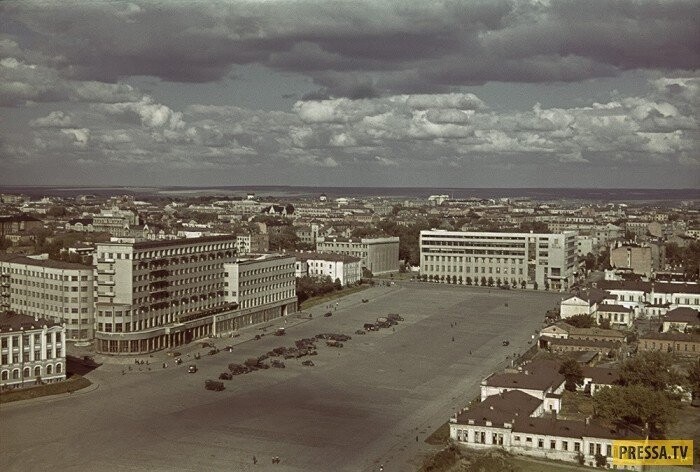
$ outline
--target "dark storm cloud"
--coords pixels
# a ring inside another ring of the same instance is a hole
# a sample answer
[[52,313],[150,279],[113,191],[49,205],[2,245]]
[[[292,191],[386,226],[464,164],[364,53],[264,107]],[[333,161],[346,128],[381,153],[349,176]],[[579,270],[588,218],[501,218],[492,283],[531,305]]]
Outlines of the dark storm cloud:
[[321,87],[320,94],[364,98],[390,93],[441,92],[450,87],[492,81],[532,82],[574,81],[617,74],[630,69],[694,70],[698,67],[697,2],[680,0],[663,2],[604,0],[549,2],[531,1],[432,2],[414,1],[392,4],[382,1],[349,2],[333,1],[228,2],[212,1],[191,2],[59,2],[20,2],[1,5],[5,17],[22,31],[20,40],[27,40],[66,77],[84,80],[114,81],[132,75],[152,75],[168,81],[199,82],[215,81],[227,75],[232,65],[258,63],[280,70],[297,72],[310,76]]

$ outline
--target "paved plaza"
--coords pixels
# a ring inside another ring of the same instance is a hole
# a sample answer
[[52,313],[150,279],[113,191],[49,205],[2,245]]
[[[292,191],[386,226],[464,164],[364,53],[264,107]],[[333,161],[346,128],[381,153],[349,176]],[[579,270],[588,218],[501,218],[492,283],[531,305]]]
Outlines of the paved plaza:
[[[373,471],[382,464],[386,472],[415,470],[428,447],[422,440],[477,394],[480,380],[509,361],[505,357],[526,351],[533,330],[540,328],[544,313],[560,300],[560,294],[402,282],[390,287],[376,287],[341,299],[332,317],[321,317],[327,306],[314,307],[312,320],[288,324],[286,337],[266,336],[257,341],[251,339],[256,327],[240,335],[233,351],[200,358],[196,374],[186,374],[187,363],[162,369],[159,356],[150,361],[151,371],[122,371],[125,365],[106,364],[87,375],[98,386],[85,392],[0,406],[0,469],[4,471],[48,470],[75,471],[204,471],[215,470],[242,471],[264,470],[287,471]],[[204,390],[204,379],[217,378],[230,362],[242,363],[246,358],[262,354],[274,348],[327,331],[353,335],[341,350],[319,344],[319,355],[312,357],[315,367],[301,366],[303,359],[285,360],[287,368],[265,370],[233,377],[222,393]],[[354,331],[388,313],[399,313],[406,319],[394,328],[355,336]],[[220,348],[231,342],[227,338],[215,341]],[[198,349],[194,342],[184,355]],[[274,456],[280,457],[280,464],[271,464]]]

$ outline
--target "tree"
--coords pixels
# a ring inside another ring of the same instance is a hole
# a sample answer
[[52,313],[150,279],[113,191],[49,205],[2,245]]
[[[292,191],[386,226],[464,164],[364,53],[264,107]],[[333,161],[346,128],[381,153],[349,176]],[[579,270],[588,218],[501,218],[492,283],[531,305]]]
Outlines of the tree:
[[694,394],[700,394],[700,362],[695,362],[693,366],[689,371],[688,376],[688,384]]
[[610,329],[611,327],[610,319],[608,318],[602,318],[599,324],[600,328],[606,329]]
[[494,285],[494,281],[493,277],[489,277],[487,281],[488,286],[491,287]]
[[521,282],[521,288],[524,289],[526,288],[526,283],[523,279]]
[[339,278],[336,278],[334,282],[334,288],[337,290],[341,290],[342,288],[342,284]]
[[584,314],[579,314],[568,318],[565,320],[567,324],[580,328],[589,328],[595,325],[595,321],[592,316]]
[[472,285],[472,278],[469,276],[467,276],[465,281],[466,281],[467,286],[468,285]]
[[575,391],[577,386],[583,384],[583,371],[579,363],[574,359],[566,359],[561,365],[559,372],[561,374],[565,377],[566,381],[565,386],[566,390]]
[[674,360],[672,355],[658,351],[644,351],[639,353],[634,357],[627,359],[620,368],[620,378],[623,385],[640,385],[658,391],[667,391],[668,388],[683,383],[683,379],[673,368]]
[[672,398],[665,392],[656,390],[639,384],[634,385],[616,386],[601,388],[593,396],[595,416],[609,423],[624,422],[643,427],[648,425],[651,437],[662,437],[671,423],[675,422],[678,401]]
[[485,286],[487,284],[487,280],[485,276],[482,276],[481,279],[481,286]]

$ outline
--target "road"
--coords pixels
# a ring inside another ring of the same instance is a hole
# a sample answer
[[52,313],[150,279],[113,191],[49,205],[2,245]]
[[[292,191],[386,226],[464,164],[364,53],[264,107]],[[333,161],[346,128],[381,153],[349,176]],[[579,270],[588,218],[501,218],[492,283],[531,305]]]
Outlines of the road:
[[[106,365],[87,375],[100,386],[91,392],[4,405],[0,411],[0,469],[6,471],[43,470],[49,467],[65,471],[101,470],[120,471],[222,470],[329,471],[373,471],[384,465],[385,472],[417,470],[422,456],[430,448],[422,441],[455,411],[477,395],[480,380],[507,361],[505,356],[526,350],[531,333],[540,326],[544,313],[560,299],[559,294],[402,282],[390,287],[376,287],[341,299],[332,317],[323,317],[326,306],[313,307],[313,318],[298,324],[288,323],[286,337],[265,336],[259,341],[249,340],[253,331],[242,335],[233,352],[201,357],[197,374],[186,374],[186,364],[161,369],[158,359],[151,362],[152,371],[121,373],[122,365]],[[319,344],[319,355],[312,358],[316,367],[303,367],[300,360],[285,360],[287,368],[266,370],[234,377],[223,392],[204,391],[204,379],[217,378],[230,362],[242,363],[245,359],[323,332],[345,333],[354,336],[341,350]],[[394,328],[359,336],[353,333],[364,324],[393,311],[406,319]],[[270,463],[273,456],[280,456],[280,464]],[[510,347],[501,346],[503,339],[510,339]],[[219,347],[227,344],[226,339],[217,340]]]

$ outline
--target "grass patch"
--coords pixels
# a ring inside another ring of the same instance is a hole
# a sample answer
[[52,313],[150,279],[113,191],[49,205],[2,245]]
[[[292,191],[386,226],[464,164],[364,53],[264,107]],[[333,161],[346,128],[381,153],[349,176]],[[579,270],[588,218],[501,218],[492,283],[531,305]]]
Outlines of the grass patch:
[[426,443],[432,445],[443,445],[447,443],[450,437],[450,431],[449,422],[446,422],[437,429],[429,436],[425,440]]
[[371,287],[367,284],[362,285],[346,288],[321,296],[309,298],[300,304],[300,309],[305,310],[317,305],[321,304],[355,293],[362,291]]
[[580,392],[572,392],[565,390],[563,393],[562,404],[562,408],[560,412],[560,417],[563,418],[575,420],[584,420],[589,416],[594,415],[593,398]]
[[92,384],[89,380],[79,375],[74,375],[65,381],[52,383],[38,386],[12,390],[0,393],[0,404],[52,395],[62,394],[79,390]]

